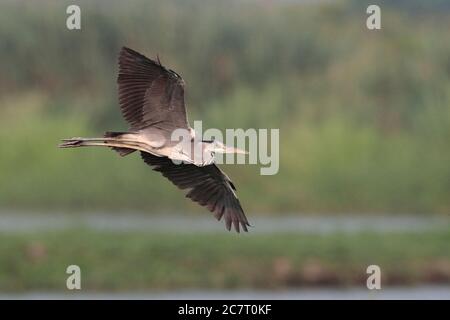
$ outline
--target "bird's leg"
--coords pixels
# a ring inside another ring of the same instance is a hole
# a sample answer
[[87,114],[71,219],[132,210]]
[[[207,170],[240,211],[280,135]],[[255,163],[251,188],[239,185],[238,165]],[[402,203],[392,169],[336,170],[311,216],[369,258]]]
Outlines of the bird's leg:
[[91,138],[73,137],[75,138],[62,139],[61,141],[67,142],[76,141],[116,141],[133,143],[137,143],[137,141],[128,139],[106,138],[108,137],[96,138]]
[[143,143],[131,140],[126,140],[111,138],[73,138],[69,139],[62,139],[63,143],[59,144],[59,148],[72,148],[90,146],[99,146],[110,147],[125,148],[143,151],[146,152],[150,152],[147,146]]

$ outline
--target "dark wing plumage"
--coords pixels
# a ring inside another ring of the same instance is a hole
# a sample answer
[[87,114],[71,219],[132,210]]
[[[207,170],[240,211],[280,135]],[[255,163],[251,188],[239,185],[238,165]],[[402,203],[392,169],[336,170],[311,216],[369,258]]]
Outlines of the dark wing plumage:
[[118,78],[119,102],[122,113],[124,117],[130,124],[132,130],[137,130],[152,126],[170,132],[178,128],[189,129],[184,99],[184,81],[178,74],[173,71],[162,66],[159,61],[154,61],[129,48],[123,47],[120,53],[119,60],[119,73]]
[[241,206],[239,201],[234,192],[235,188],[230,180],[215,164],[199,167],[192,164],[174,164],[171,159],[164,157],[158,157],[148,153],[141,152],[142,159],[156,171],[160,172],[174,184],[181,189],[190,189],[186,196],[203,206],[207,207],[214,215],[219,220],[224,217],[227,229],[230,230],[232,224],[238,233],[241,226],[244,231],[248,231],[247,226],[250,226]]

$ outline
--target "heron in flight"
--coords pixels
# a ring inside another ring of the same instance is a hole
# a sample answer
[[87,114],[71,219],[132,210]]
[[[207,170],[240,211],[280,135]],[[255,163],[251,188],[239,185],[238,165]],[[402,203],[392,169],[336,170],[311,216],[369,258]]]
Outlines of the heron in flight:
[[[122,115],[130,126],[129,132],[106,132],[103,138],[79,138],[63,139],[63,143],[58,146],[64,148],[72,148],[90,146],[99,146],[110,147],[123,157],[138,150],[144,162],[160,173],[181,189],[188,189],[186,196],[196,202],[210,210],[218,220],[224,218],[227,230],[233,226],[238,233],[241,228],[247,232],[249,224],[236,193],[236,188],[230,179],[214,162],[214,156],[216,152],[227,153],[247,153],[240,149],[228,147],[216,140],[204,140],[195,137],[195,133],[188,122],[184,97],[184,80],[174,71],[163,66],[159,59],[154,61],[129,48],[123,47],[119,57],[119,71],[118,80],[119,102]],[[172,135],[175,130],[180,130],[188,135],[188,139],[183,139],[182,144],[178,141],[172,141]]]

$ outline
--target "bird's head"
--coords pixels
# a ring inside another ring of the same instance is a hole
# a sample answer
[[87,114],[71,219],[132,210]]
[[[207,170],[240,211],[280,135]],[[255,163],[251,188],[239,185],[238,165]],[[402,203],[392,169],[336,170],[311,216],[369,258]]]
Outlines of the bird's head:
[[220,141],[216,140],[213,140],[212,143],[213,147],[213,151],[218,153],[222,153],[227,154],[225,153],[243,154],[247,154],[249,153],[245,150],[242,150],[237,148],[231,147],[229,147],[225,145]]

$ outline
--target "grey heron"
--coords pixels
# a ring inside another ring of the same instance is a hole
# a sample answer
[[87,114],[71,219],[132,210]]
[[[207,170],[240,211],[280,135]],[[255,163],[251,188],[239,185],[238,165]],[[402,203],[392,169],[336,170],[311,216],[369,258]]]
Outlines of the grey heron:
[[[63,139],[59,147],[64,148],[72,148],[90,146],[98,146],[109,147],[123,156],[139,151],[144,162],[163,175],[179,188],[188,190],[187,197],[210,210],[218,220],[224,219],[228,231],[233,226],[238,233],[241,228],[247,232],[249,224],[236,193],[236,188],[231,180],[214,162],[214,156],[216,152],[229,153],[247,153],[242,150],[225,146],[222,142],[215,140],[206,141],[195,137],[195,133],[188,123],[184,94],[184,80],[174,71],[162,65],[159,58],[155,61],[150,59],[131,49],[123,47],[119,57],[119,71],[118,78],[119,104],[123,116],[130,126],[129,132],[106,132],[102,138],[77,138]],[[172,139],[173,131],[182,129],[190,136],[182,144]],[[198,149],[201,152],[191,152]]]

